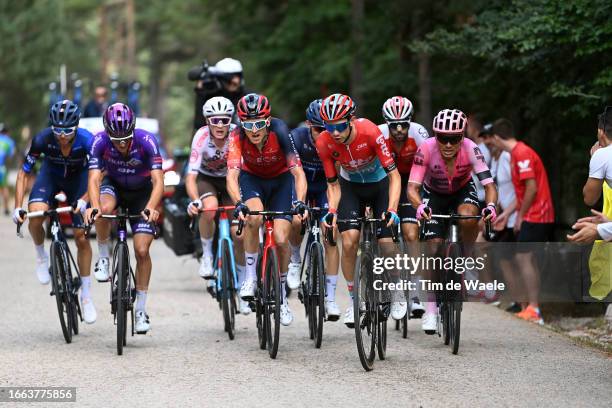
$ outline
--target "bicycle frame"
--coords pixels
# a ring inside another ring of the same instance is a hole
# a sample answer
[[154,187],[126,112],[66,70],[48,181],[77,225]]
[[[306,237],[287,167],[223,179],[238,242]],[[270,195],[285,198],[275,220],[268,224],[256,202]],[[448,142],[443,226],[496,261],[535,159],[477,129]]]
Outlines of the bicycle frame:
[[238,288],[238,280],[235,261],[235,257],[233,247],[233,242],[231,238],[230,227],[231,226],[226,209],[232,209],[235,207],[220,207],[216,210],[219,215],[218,226],[218,241],[215,267],[218,269],[216,284],[217,293],[220,293],[222,286],[222,275],[220,271],[222,255],[221,251],[222,249],[221,241],[227,241],[229,250],[232,275],[234,280],[234,288]]

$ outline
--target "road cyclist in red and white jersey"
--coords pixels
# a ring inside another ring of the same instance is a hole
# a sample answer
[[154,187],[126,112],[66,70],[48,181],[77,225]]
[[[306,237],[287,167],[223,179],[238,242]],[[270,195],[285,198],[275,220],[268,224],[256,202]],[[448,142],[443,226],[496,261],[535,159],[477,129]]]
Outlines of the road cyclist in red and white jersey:
[[[405,243],[418,241],[418,227],[416,217],[416,210],[410,203],[407,196],[407,185],[415,154],[418,148],[429,136],[424,126],[412,121],[414,110],[413,104],[408,98],[401,96],[395,96],[386,100],[382,107],[382,113],[385,123],[378,126],[387,140],[401,179],[401,187],[398,212],[400,219],[402,235]],[[421,304],[417,295],[410,298],[410,311],[413,318],[420,318],[424,312],[424,308]],[[405,246],[410,250],[410,245]]]
[[[235,203],[234,217],[246,222],[243,235],[246,265],[246,276],[240,291],[240,297],[247,301],[254,299],[257,281],[256,268],[259,255],[259,232],[263,217],[249,215],[250,211],[288,211],[293,208],[302,217],[307,217],[307,208],[304,202],[307,189],[307,182],[292,137],[286,124],[282,120],[272,117],[270,104],[266,96],[252,93],[240,99],[237,105],[237,112],[242,124],[231,133],[228,158],[227,189],[230,196]],[[285,326],[291,324],[293,316],[288,304],[285,289],[286,280],[290,256],[288,243],[291,230],[292,216],[274,216],[274,237],[277,247],[281,274],[282,298],[280,313],[280,323]]]
[[[337,220],[355,219],[363,216],[366,205],[370,205],[375,215],[390,221],[378,231],[379,243],[391,243],[391,228],[396,228],[400,221],[397,211],[401,180],[386,140],[378,127],[372,122],[366,119],[354,117],[355,104],[349,96],[341,94],[332,94],[323,100],[320,113],[325,125],[325,131],[320,134],[315,143],[327,179],[329,206],[328,213],[324,219],[324,227],[329,228],[336,225]],[[342,251],[341,262],[342,270],[352,298],[354,271],[360,237],[360,223],[341,222],[337,225],[342,237]],[[407,302],[394,300],[391,304],[391,316],[397,320],[403,318],[407,309]],[[344,323],[349,327],[355,327],[352,302],[345,314]],[[384,252],[393,245],[380,245],[384,256],[395,256]],[[336,169],[336,161],[340,166],[340,175]]]
[[[188,171],[185,181],[187,193],[191,201],[188,206],[187,211],[192,216],[201,215],[199,221],[199,229],[203,253],[198,275],[205,279],[212,279],[214,274],[213,261],[213,237],[215,229],[215,213],[211,211],[199,213],[203,209],[213,209],[221,205],[229,206],[234,205],[226,189],[227,162],[229,149],[229,134],[237,127],[230,122],[235,111],[234,106],[230,100],[224,97],[212,97],[203,106],[203,115],[206,121],[206,125],[197,130],[193,138]],[[243,281],[245,274],[244,251],[241,237],[235,236],[236,228],[232,228],[232,236],[236,258],[236,269],[240,285]],[[251,311],[247,302],[240,300],[240,313],[247,315]]]
[[[417,220],[425,219],[429,220],[425,234],[425,239],[435,242],[443,242],[445,232],[443,224],[431,218],[432,214],[447,214],[454,213],[459,215],[474,216],[479,214],[479,203],[475,185],[472,179],[473,171],[485,188],[486,207],[482,211],[482,216],[495,222],[496,214],[497,191],[489,169],[481,152],[477,145],[465,136],[467,125],[467,117],[462,111],[455,109],[444,109],[437,114],[433,121],[433,130],[435,138],[429,138],[420,146],[415,156],[408,183],[408,196],[412,204],[416,209]],[[422,328],[428,334],[435,334],[437,327],[437,311],[434,293],[430,293],[425,304],[426,311],[422,319]],[[478,234],[478,224],[476,219],[459,220],[463,244],[469,246],[474,243]]]

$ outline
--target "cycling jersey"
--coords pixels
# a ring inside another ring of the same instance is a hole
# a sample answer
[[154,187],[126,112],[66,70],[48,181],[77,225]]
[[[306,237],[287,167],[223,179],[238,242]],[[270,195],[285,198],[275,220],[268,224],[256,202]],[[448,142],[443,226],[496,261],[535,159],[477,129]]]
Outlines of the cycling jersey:
[[291,169],[295,167],[301,167],[301,161],[294,144],[293,139],[285,123],[279,119],[271,118],[270,126],[268,128],[268,134],[261,152],[257,146],[251,143],[241,128],[237,128],[231,133],[230,138],[227,169],[239,169],[265,179],[275,178]]
[[[193,138],[190,158],[189,163],[189,173],[195,174],[198,173],[214,177],[225,177],[227,173],[227,162],[229,142],[229,137],[225,138],[225,143],[222,148],[218,148],[214,143],[208,126],[202,126],[195,134]],[[231,123],[229,131],[232,132],[237,126]]]
[[91,149],[89,165],[89,169],[96,169],[105,171],[107,176],[115,185],[128,190],[135,190],[150,183],[150,174],[152,170],[162,170],[162,160],[156,139],[153,135],[141,129],[135,129],[127,156],[125,156],[115,148],[106,132],[98,133],[95,137]]
[[291,131],[291,132],[297,152],[298,152],[306,178],[309,184],[314,183],[325,183],[325,174],[321,160],[316,149],[309,127],[299,127]]
[[515,189],[517,201],[517,208],[520,209],[525,193],[525,180],[530,179],[535,179],[537,186],[537,193],[535,198],[527,212],[523,217],[523,221],[535,223],[554,223],[554,210],[546,170],[540,158],[536,152],[528,146],[522,142],[518,142],[511,152],[511,158],[512,180]]
[[415,154],[418,148],[429,136],[427,130],[421,125],[415,122],[411,122],[408,132],[408,136],[399,149],[396,148],[396,144],[390,134],[389,129],[387,124],[382,124],[378,126],[390,146],[391,152],[400,174],[409,176]]
[[378,182],[386,177],[386,173],[394,170],[396,166],[387,143],[379,128],[371,121],[361,118],[353,121],[355,136],[352,142],[348,145],[334,141],[330,133],[326,131],[321,133],[316,142],[316,147],[322,162],[328,181],[334,181],[338,178],[334,162],[340,162],[340,176],[346,180],[358,183],[367,183]]
[[446,163],[442,157],[438,147],[438,141],[434,138],[429,138],[419,148],[415,156],[412,169],[409,178],[409,182],[420,184],[425,184],[430,190],[442,194],[452,194],[463,188],[471,179],[471,173],[474,172],[483,185],[493,183],[490,171],[480,150],[474,142],[467,138],[463,138],[459,151],[455,157],[454,170],[452,177],[449,176]]
[[93,136],[89,131],[77,127],[71,149],[68,156],[64,156],[51,128],[46,128],[34,136],[25,158],[22,168],[25,173],[30,174],[33,168],[41,154],[44,154],[44,160],[41,168],[40,173],[44,173],[49,172],[52,177],[60,179],[65,179],[70,177],[87,169],[88,161],[88,154],[92,145]]

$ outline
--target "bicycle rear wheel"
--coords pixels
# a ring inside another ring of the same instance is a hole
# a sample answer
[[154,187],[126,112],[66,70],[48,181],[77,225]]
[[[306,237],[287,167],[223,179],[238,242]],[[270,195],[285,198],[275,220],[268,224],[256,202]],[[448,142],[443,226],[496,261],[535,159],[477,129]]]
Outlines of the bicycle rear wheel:
[[52,289],[55,297],[61,327],[64,338],[67,343],[71,343],[73,331],[72,326],[71,310],[69,306],[65,272],[67,267],[66,256],[62,243],[58,241],[54,241],[51,246],[50,255]]
[[280,323],[281,291],[281,286],[279,266],[276,250],[273,247],[268,250],[266,265],[264,272],[264,280],[263,284],[264,292],[264,322],[268,352],[271,358],[275,359],[278,351]]
[[[460,334],[460,328],[462,305],[463,289],[461,289],[457,291],[445,291],[446,297],[446,306],[445,311],[447,322],[446,326],[448,331],[445,334],[445,343],[446,345],[450,344],[454,355],[458,353]],[[446,252],[446,257],[455,259],[462,256],[462,250],[460,244],[454,242],[448,244]],[[446,281],[460,281],[463,287],[463,275],[456,274],[454,271],[449,271],[445,276]]]
[[225,330],[228,334],[230,340],[234,340],[235,322],[235,291],[233,283],[233,277],[230,253],[229,245],[226,240],[221,240],[221,278],[222,292],[219,298],[221,299],[225,328]]
[[378,304],[379,311],[377,325],[377,346],[378,356],[380,360],[385,360],[386,356],[387,334],[387,318],[382,318],[384,317],[380,315],[383,313],[380,309],[382,307],[386,307]]
[[309,276],[310,282],[310,292],[308,293],[309,301],[308,303],[310,308],[308,317],[311,329],[311,339],[314,339],[316,349],[321,347],[323,331],[323,324],[325,317],[325,276],[323,262],[323,246],[319,243],[314,243],[310,252],[310,272]]
[[372,279],[373,261],[371,253],[367,251],[363,251],[357,261],[355,270],[353,294],[354,322],[357,349],[362,366],[367,371],[372,370],[376,352],[376,339],[378,320],[378,313],[372,283]]
[[118,355],[123,355],[123,348],[126,344],[127,320],[128,303],[131,293],[127,293],[128,288],[129,270],[129,254],[127,244],[123,242],[119,242],[116,249],[117,263],[117,269],[115,274],[117,293],[116,291],[117,301],[116,315],[117,335],[117,351]]

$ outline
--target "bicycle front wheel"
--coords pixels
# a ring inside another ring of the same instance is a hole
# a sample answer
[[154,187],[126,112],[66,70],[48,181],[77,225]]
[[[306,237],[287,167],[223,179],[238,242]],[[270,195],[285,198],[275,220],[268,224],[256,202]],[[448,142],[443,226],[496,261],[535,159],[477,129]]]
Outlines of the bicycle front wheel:
[[67,291],[66,276],[67,261],[65,251],[61,242],[56,241],[51,244],[50,256],[52,289],[55,297],[61,327],[64,338],[67,343],[71,343],[73,331],[72,326],[72,318],[68,300],[69,295]]
[[234,340],[235,326],[235,291],[233,283],[233,277],[230,253],[229,244],[226,240],[221,240],[221,280],[222,292],[219,298],[221,299],[225,328],[226,331],[230,340]]
[[277,254],[275,248],[269,248],[268,254],[263,276],[264,276],[263,289],[264,287],[264,324],[268,351],[271,358],[275,360],[278,350],[279,341],[280,321],[281,293],[281,286],[279,264]]
[[358,257],[355,269],[354,284],[353,292],[354,296],[353,301],[354,325],[357,349],[362,366],[367,371],[372,371],[376,352],[376,334],[378,322],[378,313],[372,279],[373,261],[371,253],[365,251]]
[[310,254],[310,272],[309,276],[310,282],[309,287],[310,291],[308,294],[309,300],[308,304],[310,309],[308,314],[311,330],[311,337],[314,341],[316,349],[321,347],[323,331],[323,322],[325,318],[325,275],[323,263],[323,246],[319,243],[315,243],[311,249]]
[[126,343],[127,321],[128,301],[129,303],[131,294],[128,291],[128,281],[130,273],[129,268],[129,254],[127,244],[123,242],[118,242],[116,251],[117,261],[117,269],[115,275],[117,292],[116,293],[117,304],[116,313],[117,337],[117,351],[118,355],[123,355],[123,348]]

